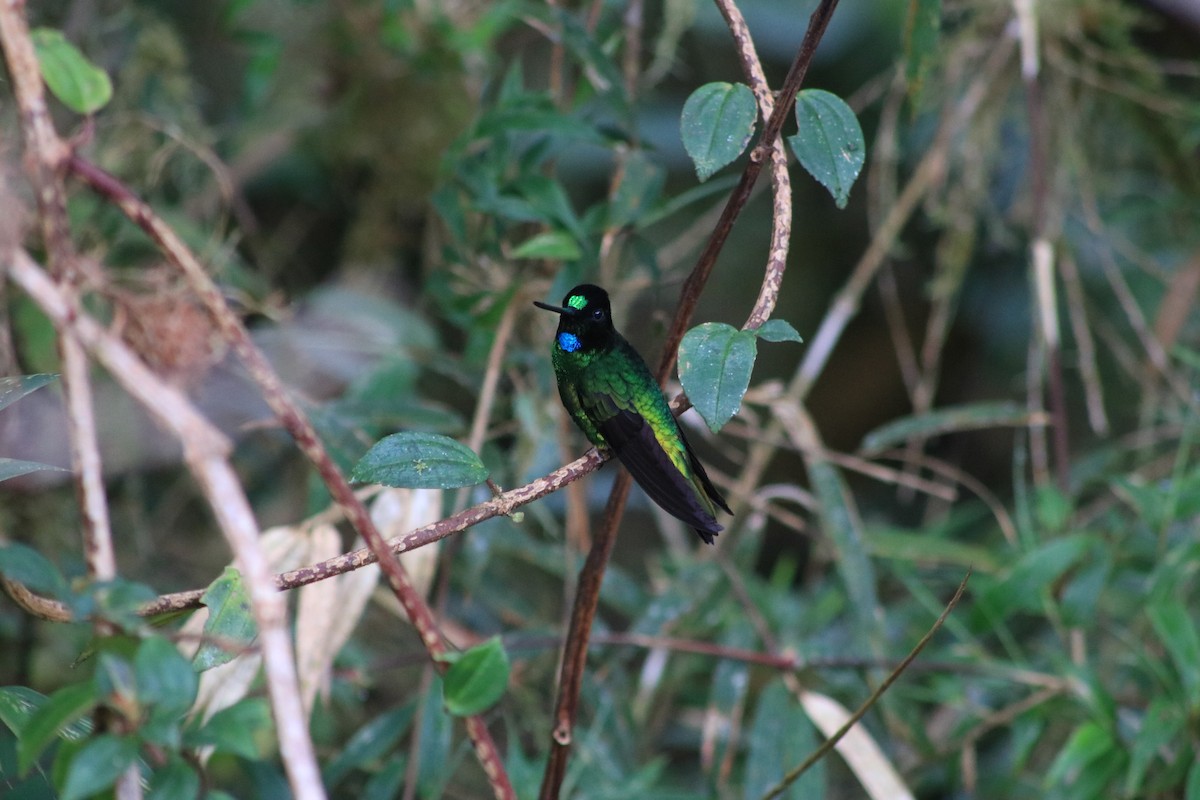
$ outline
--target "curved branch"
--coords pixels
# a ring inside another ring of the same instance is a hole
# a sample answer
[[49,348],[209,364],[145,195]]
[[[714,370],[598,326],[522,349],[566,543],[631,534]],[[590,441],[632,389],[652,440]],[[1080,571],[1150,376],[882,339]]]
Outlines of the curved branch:
[[[743,328],[756,329],[770,318],[777,301],[787,263],[793,211],[791,185],[786,152],[782,137],[777,134],[769,143],[771,150],[771,175],[773,190],[772,236],[763,280],[754,306]],[[748,82],[756,98],[764,125],[774,114],[775,98],[768,84],[754,44],[743,16],[732,0],[717,0],[717,5],[729,26]]]
[[248,586],[253,613],[259,628],[265,673],[285,768],[296,798],[325,798],[301,702],[283,599],[272,590],[270,569],[258,539],[258,527],[249,503],[228,458],[230,442],[204,418],[178,389],[164,383],[121,341],[110,334],[42,270],[25,251],[15,247],[5,254],[7,274],[33,299],[62,334],[74,337],[182,444],[186,460],[232,549]]
[[[335,502],[341,507],[350,523],[367,544],[438,669],[444,671],[448,666],[438,658],[448,651],[431,610],[379,532],[362,501],[355,495],[346,478],[331,458],[308,417],[292,397],[262,351],[255,345],[241,320],[229,306],[220,290],[199,260],[170,226],[158,217],[150,207],[115,177],[75,154],[68,161],[69,168],[88,183],[90,187],[113,202],[157,243],[170,262],[180,271],[216,322],[224,337],[233,345],[251,377],[259,387],[264,399],[304,454],[314,466]],[[502,760],[485,725],[468,723],[468,732],[497,799],[515,798],[515,793],[501,765]]]
[[812,14],[803,40],[779,93],[780,100],[767,120],[759,143],[751,153],[749,161],[737,186],[731,195],[713,232],[699,258],[695,267],[682,287],[678,311],[666,338],[657,374],[661,384],[671,371],[679,344],[690,323],[695,307],[736,220],[747,201],[765,160],[764,142],[773,142],[778,136],[794,102],[819,43],[837,6],[837,0],[822,0]]

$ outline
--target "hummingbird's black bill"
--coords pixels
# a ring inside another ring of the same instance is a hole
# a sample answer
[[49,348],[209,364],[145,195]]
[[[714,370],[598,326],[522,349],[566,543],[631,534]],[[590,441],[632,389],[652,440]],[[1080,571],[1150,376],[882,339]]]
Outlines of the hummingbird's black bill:
[[576,309],[557,306],[541,302],[542,301],[533,301],[534,305],[539,308],[561,314],[572,314],[576,312]]

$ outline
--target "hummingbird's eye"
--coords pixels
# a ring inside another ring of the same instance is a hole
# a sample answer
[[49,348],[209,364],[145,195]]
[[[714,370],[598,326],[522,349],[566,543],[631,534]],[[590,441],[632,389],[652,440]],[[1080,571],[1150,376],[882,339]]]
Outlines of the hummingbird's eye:
[[592,318],[597,321],[602,321],[605,317],[605,311],[601,308],[596,308],[592,313]]

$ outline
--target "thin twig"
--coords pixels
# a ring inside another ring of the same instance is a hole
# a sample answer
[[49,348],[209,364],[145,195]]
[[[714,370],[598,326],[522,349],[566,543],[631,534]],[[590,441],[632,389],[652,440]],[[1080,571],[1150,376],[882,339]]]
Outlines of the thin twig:
[[[21,117],[27,167],[37,198],[43,241],[50,272],[66,296],[78,299],[78,278],[76,252],[71,240],[63,178],[63,156],[69,149],[59,137],[48,112],[37,58],[22,5],[13,3],[0,7],[0,34]],[[85,351],[72,330],[59,327],[57,343],[62,368],[61,381],[66,406],[70,452],[81,515],[82,546],[89,579],[96,582],[112,582],[117,574],[110,519],[98,443],[89,365]],[[137,766],[128,768],[116,782],[116,800],[140,800],[143,794]],[[97,731],[123,724],[111,710],[103,706],[94,712]],[[106,621],[94,621],[95,634],[102,637],[112,633]]]
[[[955,108],[947,112],[932,143],[886,216],[875,231],[868,246],[856,265],[845,287],[841,290],[822,321],[786,391],[788,399],[796,403],[803,402],[828,361],[833,349],[850,321],[856,314],[862,294],[894,245],[904,227],[928,192],[932,191],[944,174],[954,138],[971,119],[994,82],[994,77],[1012,54],[1013,41],[1005,36],[997,45]],[[745,501],[775,455],[782,427],[778,420],[772,418],[763,435],[763,440],[750,448],[738,481],[730,494],[735,515],[745,507]]]
[[[773,202],[771,243],[760,291],[752,311],[743,327],[747,329],[758,328],[770,318],[776,304],[787,263],[793,214],[791,185],[786,152],[782,137],[777,135],[773,139],[767,140],[770,150]],[[744,73],[758,103],[760,115],[764,123],[773,117],[775,98],[768,84],[752,38],[741,11],[732,0],[717,0],[717,6],[726,21],[734,40]]]
[[[39,66],[25,17],[17,5],[7,4],[0,8],[0,36],[21,115],[26,167],[35,188],[44,245],[50,272],[66,295],[78,298],[75,250],[71,242],[63,179],[63,166],[68,147],[57,134],[47,107]],[[66,403],[71,455],[80,502],[85,560],[90,578],[107,582],[117,575],[99,452],[88,364],[83,348],[69,329],[58,341],[63,369],[61,379]]]
[[902,674],[932,639],[962,597],[972,572],[968,570],[952,598],[930,629],[910,652],[884,680],[865,702],[855,711],[843,726],[830,737],[797,767],[788,771],[780,782],[763,796],[763,800],[768,800],[779,796],[811,767],[827,754],[866,713]]
[[[577,459],[526,485],[510,490],[477,505],[388,541],[391,552],[398,554],[419,548],[463,531],[494,517],[510,515],[520,507],[553,493],[595,470],[609,458],[608,454],[599,452],[593,448]],[[365,547],[329,559],[276,575],[274,581],[278,590],[285,591],[320,581],[376,563],[376,555],[370,548]],[[160,596],[140,607],[137,613],[149,617],[200,607],[204,589],[195,589]],[[33,594],[19,584],[13,585],[21,587],[14,598],[24,609],[43,619],[58,622],[69,622],[74,619],[65,604]],[[323,512],[318,517],[328,519],[328,512]]]
[[131,350],[67,297],[23,250],[14,249],[7,254],[7,272],[38,305],[57,328],[76,336],[117,381],[181,441],[186,459],[232,548],[249,590],[252,609],[258,625],[268,689],[277,725],[280,750],[292,789],[297,798],[316,800],[325,797],[300,699],[283,595],[276,592],[268,564],[259,543],[257,524],[237,476],[227,458],[230,446],[226,438],[198,413],[182,393],[160,380]]
[[1068,313],[1078,352],[1078,367],[1083,386],[1089,423],[1094,433],[1103,437],[1108,435],[1110,428],[1104,404],[1103,390],[1097,365],[1094,339],[1087,318],[1086,302],[1081,279],[1074,255],[1066,249],[1059,258],[1061,275],[1066,292]]
[[577,591],[564,651],[550,752],[539,795],[542,800],[557,800],[566,771],[567,760],[573,740],[573,731],[578,709],[579,695],[586,666],[587,648],[604,573],[616,539],[616,531],[623,513],[632,479],[628,471],[621,469],[616,478],[606,506],[604,519],[579,576]]
[[715,228],[690,275],[683,285],[675,318],[666,336],[660,361],[656,374],[661,384],[671,372],[679,344],[690,323],[695,307],[736,220],[745,205],[766,159],[765,148],[778,137],[786,119],[793,106],[817,47],[836,8],[838,0],[822,0],[812,14],[803,40],[779,93],[779,100],[765,125],[758,144],[751,153],[749,161],[738,184],[727,202]]
[[[349,521],[374,555],[401,605],[435,661],[447,651],[431,611],[420,592],[413,586],[405,570],[383,539],[368,512],[328,453],[307,416],[285,388],[281,380],[200,262],[171,228],[117,179],[79,156],[71,156],[70,168],[95,190],[117,204],[123,212],[157,242],[165,255],[183,274],[200,300],[214,318],[226,340],[232,343],[251,377],[259,387],[264,399],[304,454],[314,466],[335,502],[344,510]],[[514,798],[515,794],[505,773],[496,766],[503,763],[485,726],[468,724],[468,731],[497,798]],[[439,669],[447,669],[439,661]]]
[[[1065,390],[1061,357],[1061,340],[1055,279],[1054,251],[1049,232],[1050,223],[1046,216],[1049,198],[1045,123],[1040,76],[1039,38],[1034,0],[1012,0],[1018,25],[1021,61],[1021,73],[1025,88],[1029,151],[1029,166],[1031,202],[1030,237],[1030,259],[1034,290],[1040,321],[1039,330],[1046,348],[1045,363],[1049,383],[1050,411],[1053,420],[1052,443],[1055,481],[1060,491],[1067,492],[1069,480],[1069,456],[1068,423],[1065,401]],[[1027,380],[1040,383],[1041,376],[1029,374]],[[1042,431],[1033,431],[1031,436],[1042,436]]]

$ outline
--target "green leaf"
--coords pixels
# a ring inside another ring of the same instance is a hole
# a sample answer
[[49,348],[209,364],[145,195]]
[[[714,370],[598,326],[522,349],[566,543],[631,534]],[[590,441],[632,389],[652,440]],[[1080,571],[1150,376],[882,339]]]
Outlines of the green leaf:
[[68,583],[58,568],[34,550],[22,544],[12,543],[0,546],[0,573],[10,580],[20,583],[32,591],[63,599],[70,594]]
[[6,480],[39,471],[47,471],[70,472],[66,469],[43,463],[5,458],[0,458],[0,481]]
[[160,637],[152,637],[144,641],[138,649],[134,662],[136,686],[139,699],[145,703],[155,705],[157,713],[166,716],[181,716],[190,708],[195,699],[198,688],[198,677],[192,665],[170,641]]
[[757,329],[753,329],[753,333],[759,338],[768,342],[791,342],[802,343],[803,339],[793,326],[787,321],[780,319],[772,319],[765,322]]
[[0,409],[4,408],[28,394],[56,380],[60,376],[52,373],[42,373],[23,376],[0,378]]
[[383,766],[373,773],[363,789],[360,800],[391,800],[401,795],[407,768],[407,759],[404,753],[394,755],[386,761]]
[[985,573],[995,572],[1005,563],[992,547],[973,544],[957,540],[930,536],[927,531],[910,532],[898,529],[871,529],[867,535],[867,542],[871,555],[878,558],[887,558],[918,563],[972,567],[976,572]]
[[19,739],[27,722],[46,701],[47,697],[39,692],[23,686],[5,686],[0,688],[0,719]]
[[137,758],[138,742],[131,737],[120,737],[112,735],[101,735],[88,742],[72,759],[68,768],[61,800],[82,800],[112,786],[118,778]]
[[690,95],[683,108],[680,125],[683,144],[694,163],[698,178],[702,182],[733,161],[743,152],[753,133],[757,114],[757,105],[752,91],[746,85],[715,82],[701,86]]
[[1090,536],[1080,534],[1054,539],[1024,554],[1002,580],[979,589],[977,611],[972,611],[972,616],[985,615],[997,621],[1018,610],[1038,610],[1043,602],[1042,592],[1053,582],[1083,559],[1093,542]]
[[678,369],[680,380],[688,397],[713,432],[717,432],[738,410],[749,385],[756,356],[756,335],[751,331],[740,331],[725,323],[704,323],[687,332],[679,346]]
[[197,730],[189,735],[186,740],[190,746],[210,745],[219,752],[236,755],[249,760],[254,760],[262,757],[258,743],[261,734],[271,730],[272,721],[268,702],[263,698],[248,698],[240,701],[216,713]]
[[107,104],[112,96],[112,84],[106,72],[93,64],[58,30],[39,28],[31,32],[42,75],[51,92],[70,109],[80,114],[92,114]]
[[1184,688],[1183,695],[1188,698],[1200,698],[1200,639],[1191,613],[1179,602],[1172,600],[1161,600],[1147,607],[1146,612],[1158,636],[1169,652],[1179,674]]
[[355,466],[351,475],[352,481],[360,483],[377,483],[393,487],[449,489],[479,484],[488,478],[489,472],[475,453],[463,444],[442,435],[413,432],[402,432],[386,437],[374,445]]
[[803,167],[830,192],[839,208],[845,208],[851,188],[865,163],[865,142],[860,125],[852,109],[837,95],[818,89],[808,89],[800,92],[796,101],[795,111],[799,132],[787,139]]
[[1130,755],[1130,762],[1124,786],[1123,797],[1136,797],[1146,794],[1141,788],[1149,767],[1181,732],[1184,722],[1182,710],[1175,700],[1164,697],[1159,697],[1153,701],[1143,716],[1140,727],[1133,742]]
[[665,169],[652,161],[642,150],[635,150],[627,158],[620,173],[620,181],[607,209],[607,226],[619,228],[631,225],[642,228],[652,207],[659,199],[665,180]]
[[819,449],[803,452],[813,492],[819,500],[819,513],[822,529],[835,546],[837,569],[843,580],[861,630],[877,643],[881,640],[883,615],[880,610],[875,569],[868,555],[861,522],[854,500],[838,468]]
[[418,795],[422,797],[440,797],[444,787],[453,773],[454,767],[451,752],[453,725],[453,717],[446,712],[442,700],[442,679],[435,675],[423,699],[420,717],[420,750],[417,775]]
[[203,634],[216,640],[203,642],[193,660],[194,669],[201,672],[231,661],[238,654],[229,646],[248,645],[255,638],[257,631],[248,594],[240,573],[232,567],[226,567],[222,575],[211,584],[200,599],[209,610],[209,615],[204,625]]
[[1187,775],[1184,796],[1185,800],[1200,800],[1200,757],[1197,757],[1192,763]]
[[1109,756],[1116,744],[1108,730],[1094,722],[1086,722],[1078,727],[1061,750],[1049,769],[1045,779],[1045,787],[1074,784],[1098,760]]
[[25,722],[18,745],[18,758],[19,770],[23,774],[34,764],[46,748],[56,737],[77,738],[84,733],[81,728],[71,726],[93,710],[99,702],[95,685],[91,680],[64,687],[53,693]]
[[901,418],[877,428],[864,437],[861,451],[866,454],[875,454],[915,437],[930,437],[946,433],[1000,427],[1023,427],[1029,425],[1032,419],[1029,413],[1024,407],[1012,402],[994,402],[973,404],[944,408],[920,415]]
[[449,712],[457,716],[469,716],[480,713],[497,703],[507,689],[510,671],[508,657],[498,636],[461,653],[452,654],[450,667],[443,677],[445,706]]
[[938,51],[941,15],[941,0],[909,0],[904,30],[905,73],[909,98],[914,101],[919,97],[927,73]]
[[[758,800],[780,781],[788,770],[801,762],[816,745],[814,730],[811,722],[780,680],[774,680],[764,689],[759,698],[749,738],[749,749],[742,795],[747,800]],[[789,786],[782,796],[794,800],[823,797],[825,792],[822,764],[818,764]]]
[[165,767],[155,770],[150,779],[147,800],[175,800],[179,798],[194,798],[198,796],[200,787],[200,780],[196,771],[179,757],[174,757]]
[[536,235],[517,246],[511,254],[511,258],[520,259],[578,260],[582,255],[580,248],[572,236],[564,231],[548,231]]
[[411,724],[415,709],[411,704],[384,713],[364,725],[352,735],[340,752],[322,771],[322,777],[326,787],[332,789],[353,769],[363,767],[381,758],[396,745]]

